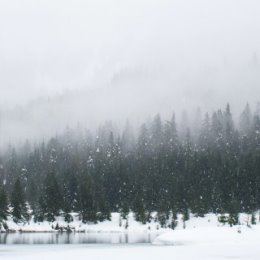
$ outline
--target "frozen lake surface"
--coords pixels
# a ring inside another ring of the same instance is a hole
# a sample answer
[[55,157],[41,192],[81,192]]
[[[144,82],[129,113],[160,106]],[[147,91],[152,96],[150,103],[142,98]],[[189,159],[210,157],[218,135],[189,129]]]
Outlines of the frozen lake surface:
[[58,232],[46,233],[21,233],[18,232],[14,233],[5,234],[4,233],[0,234],[0,244],[9,244],[7,245],[22,244],[26,245],[35,244],[139,244],[150,243],[160,234],[157,232],[127,232],[123,233],[109,232],[104,232],[78,233],[68,233],[64,232],[62,233]]

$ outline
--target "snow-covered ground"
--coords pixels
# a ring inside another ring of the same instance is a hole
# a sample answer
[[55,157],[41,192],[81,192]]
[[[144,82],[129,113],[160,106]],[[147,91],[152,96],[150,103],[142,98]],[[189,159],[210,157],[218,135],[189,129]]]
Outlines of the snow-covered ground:
[[[132,245],[126,244],[122,245],[111,245],[107,244],[99,245],[89,245],[91,244],[80,245],[0,245],[0,260],[33,260],[38,259],[43,260],[47,259],[64,260],[69,260],[73,259],[80,260],[86,259],[97,260],[137,259],[142,260],[148,260],[162,259],[166,260],[175,259],[187,260],[192,259],[216,259],[220,260],[225,259],[240,259],[244,260],[255,259],[260,259],[260,224],[248,226],[249,217],[243,213],[240,217],[240,225],[231,227],[218,223],[216,215],[210,214],[202,218],[192,217],[186,224],[184,230],[181,221],[175,230],[161,230],[162,234],[155,239],[152,244],[140,244]],[[98,224],[95,230],[100,230],[103,224],[107,232],[115,230],[112,226],[119,223],[112,223],[117,220],[114,214],[112,222]],[[132,228],[140,231],[139,227],[146,231],[147,226],[143,226],[138,223],[135,224],[130,222],[129,226],[133,225]],[[156,222],[153,227],[156,228]]]
[[80,221],[77,213],[72,213],[74,221],[68,224],[68,223],[64,221],[64,217],[57,217],[55,222],[47,222],[47,221],[35,223],[32,218],[28,223],[14,223],[10,217],[6,222],[8,226],[9,230],[13,231],[32,232],[54,232],[58,230],[55,230],[57,223],[59,228],[63,227],[66,228],[69,226],[71,230],[78,232],[124,232],[129,231],[129,232],[152,231],[156,231],[161,229],[159,224],[155,221],[150,221],[152,222],[146,224],[142,224],[139,222],[135,221],[133,213],[130,213],[127,220],[120,218],[120,213],[111,213],[111,221],[105,220],[107,221],[100,222],[96,224],[92,223],[84,223]]
[[[139,222],[135,221],[134,214],[130,213],[127,220],[121,218],[119,213],[111,213],[111,221],[107,220],[96,224],[92,223],[83,223],[79,218],[77,213],[72,213],[74,221],[68,224],[68,223],[64,221],[64,217],[57,217],[55,222],[46,222],[48,221],[34,223],[33,217],[29,222],[23,223],[15,223],[10,217],[6,222],[9,230],[13,232],[17,231],[28,232],[56,232],[56,226],[65,228],[69,227],[72,231],[81,232],[126,232],[158,231],[163,232],[171,230],[170,228],[161,228],[159,223],[156,220],[156,213],[152,213],[152,220],[150,223],[142,224]],[[218,216],[214,214],[208,214],[203,217],[196,217],[191,214],[190,219],[183,224],[183,219],[180,213],[177,220],[177,226],[175,230],[183,229],[184,225],[186,229],[201,227],[210,227],[223,226],[218,220]],[[244,214],[240,214],[239,220],[242,227],[250,223],[251,215]],[[260,225],[260,214],[259,212],[255,215],[256,219],[256,223]],[[4,231],[3,227],[0,231]]]

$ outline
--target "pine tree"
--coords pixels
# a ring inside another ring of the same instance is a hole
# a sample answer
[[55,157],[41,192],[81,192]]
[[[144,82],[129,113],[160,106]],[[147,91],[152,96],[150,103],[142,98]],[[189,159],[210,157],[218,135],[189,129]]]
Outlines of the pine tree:
[[122,151],[126,154],[133,152],[135,143],[135,139],[134,135],[133,130],[128,120],[127,121],[125,127],[122,134]]
[[164,128],[163,139],[164,145],[166,146],[167,150],[168,151],[172,153],[173,152],[177,150],[178,142],[179,141],[178,138],[177,127],[175,119],[175,115],[173,112],[173,114],[170,121],[166,121]]
[[186,208],[184,208],[183,213],[182,219],[183,221],[183,227],[185,230],[186,226],[186,220],[187,222],[190,218],[189,210]]
[[13,218],[15,222],[19,222],[23,221],[28,220],[29,217],[28,210],[25,200],[24,190],[23,189],[19,177],[15,182],[13,189],[13,191],[11,197],[11,201],[12,211],[11,211]]
[[0,224],[3,220],[7,220],[7,216],[9,215],[9,208],[7,195],[5,191],[5,189],[0,187]]
[[46,219],[53,222],[55,220],[55,216],[58,216],[62,207],[62,201],[63,201],[57,181],[55,175],[51,172],[49,172],[46,177],[45,179],[43,188],[42,195],[40,199],[40,205]]
[[138,194],[135,201],[135,205],[134,209],[135,217],[136,221],[138,221],[142,223],[142,224],[146,224],[148,220],[149,220],[148,215],[146,208],[144,204],[144,200],[142,198],[140,194]]
[[80,184],[80,211],[83,223],[90,222],[97,222],[97,205],[95,200],[94,193],[93,181],[90,176],[86,174],[85,177],[84,175]]
[[202,122],[202,115],[200,107],[198,107],[195,111],[193,117],[194,118],[191,126],[192,131],[192,135],[195,142],[197,142],[201,132]]
[[173,230],[177,227],[178,223],[178,217],[175,209],[173,210],[172,211],[172,218],[170,226],[170,228],[174,229]]
[[249,135],[252,125],[253,118],[249,104],[247,103],[245,108],[240,116],[239,121],[239,129],[242,135],[246,136]]
[[75,171],[76,167],[75,165],[73,170],[73,168],[69,171],[66,173],[63,188],[63,195],[64,203],[63,208],[65,213],[68,213],[72,211],[76,212],[79,208],[79,200],[78,181],[73,171]]
[[180,141],[184,141],[186,139],[187,129],[191,128],[190,127],[190,124],[188,116],[187,111],[184,110],[181,115],[181,117],[179,125],[179,133]]
[[224,129],[224,135],[226,143],[227,144],[232,141],[234,132],[234,124],[231,112],[230,106],[231,105],[227,104],[223,119],[224,119],[223,123]]

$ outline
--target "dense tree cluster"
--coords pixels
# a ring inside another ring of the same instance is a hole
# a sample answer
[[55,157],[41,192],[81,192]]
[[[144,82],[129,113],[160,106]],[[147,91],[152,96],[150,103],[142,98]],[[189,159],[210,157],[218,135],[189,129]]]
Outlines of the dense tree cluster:
[[59,214],[64,214],[66,221],[73,221],[70,212],[78,212],[84,222],[90,221],[94,222],[109,219],[112,211],[120,212],[122,217],[126,217],[129,211],[133,211],[137,220],[144,223],[150,220],[151,213],[156,211],[159,222],[164,225],[171,214],[174,228],[177,213],[182,213],[187,220],[190,212],[203,216],[207,212],[222,213],[229,213],[236,223],[237,212],[246,212],[251,213],[260,208],[260,112],[251,113],[249,105],[247,105],[240,117],[239,124],[235,124],[228,104],[224,111],[218,110],[211,115],[206,114],[202,120],[197,119],[190,129],[183,123],[177,128],[174,115],[167,121],[163,121],[158,114],[150,121],[143,124],[138,131],[134,131],[128,122],[121,134],[115,130],[110,122],[99,128],[95,135],[78,127],[74,130],[67,128],[64,134],[33,146],[28,142],[18,150],[11,146],[0,156],[0,221],[6,219],[7,215],[11,214],[16,222],[25,221],[32,216],[38,221],[48,220],[53,221]]

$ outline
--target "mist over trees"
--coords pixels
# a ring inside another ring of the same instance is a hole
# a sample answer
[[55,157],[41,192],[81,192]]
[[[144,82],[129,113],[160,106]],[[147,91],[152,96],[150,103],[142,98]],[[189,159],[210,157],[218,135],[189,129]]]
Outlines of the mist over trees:
[[239,123],[235,124],[229,104],[224,110],[217,110],[211,114],[206,113],[203,117],[198,109],[192,123],[188,123],[185,113],[178,127],[174,114],[164,121],[159,114],[141,125],[140,129],[134,129],[128,120],[122,132],[114,128],[112,122],[107,122],[94,133],[79,127],[73,129],[67,128],[62,135],[57,135],[48,140],[37,143],[26,141],[22,147],[10,146],[0,155],[0,221],[11,215],[16,222],[27,221],[32,215],[36,221],[54,221],[56,216],[64,215],[67,222],[73,221],[70,212],[78,212],[84,222],[95,222],[109,219],[111,212],[120,212],[124,219],[130,211],[134,212],[137,220],[143,223],[150,221],[152,211],[156,211],[159,223],[164,226],[170,215],[174,216],[178,213],[182,213],[187,219],[190,212],[202,216],[209,212],[224,214],[229,212],[236,222],[238,212],[252,213],[260,208],[260,109],[252,112],[248,103],[240,115]]

